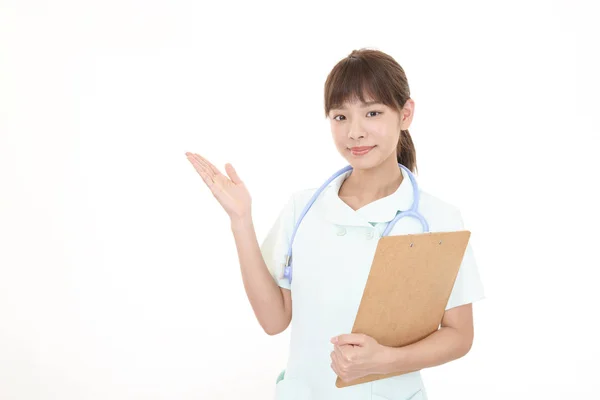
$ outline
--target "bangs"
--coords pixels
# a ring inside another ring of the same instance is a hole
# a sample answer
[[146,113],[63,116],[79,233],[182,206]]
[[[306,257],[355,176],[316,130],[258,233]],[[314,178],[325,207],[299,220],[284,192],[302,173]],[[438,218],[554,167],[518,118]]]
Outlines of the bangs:
[[324,101],[326,117],[331,109],[340,108],[344,103],[349,102],[373,100],[393,108],[399,108],[395,100],[389,85],[386,85],[386,80],[383,71],[374,71],[365,59],[348,58],[339,63],[331,72],[328,77],[325,84],[325,97]]

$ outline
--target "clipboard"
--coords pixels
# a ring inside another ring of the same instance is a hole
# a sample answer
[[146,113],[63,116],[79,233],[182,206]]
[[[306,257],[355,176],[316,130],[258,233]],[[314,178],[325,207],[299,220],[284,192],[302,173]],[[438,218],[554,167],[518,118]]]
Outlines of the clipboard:
[[[417,234],[386,236],[380,238],[376,250],[352,331],[369,335],[385,346],[399,347],[411,344],[428,336],[438,330],[463,259],[471,233],[466,230],[447,232],[429,232]],[[370,375],[345,383],[337,376],[336,387],[341,388],[404,374],[409,372]]]

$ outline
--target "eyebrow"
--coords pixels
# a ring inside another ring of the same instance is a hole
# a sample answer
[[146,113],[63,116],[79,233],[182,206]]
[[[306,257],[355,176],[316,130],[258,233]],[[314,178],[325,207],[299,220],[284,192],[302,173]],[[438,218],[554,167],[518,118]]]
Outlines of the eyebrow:
[[[361,102],[362,106],[361,104],[362,109],[367,107],[374,104],[382,104],[378,101],[374,101],[365,102]],[[334,107],[331,108],[334,110],[344,110],[347,108],[342,105]]]

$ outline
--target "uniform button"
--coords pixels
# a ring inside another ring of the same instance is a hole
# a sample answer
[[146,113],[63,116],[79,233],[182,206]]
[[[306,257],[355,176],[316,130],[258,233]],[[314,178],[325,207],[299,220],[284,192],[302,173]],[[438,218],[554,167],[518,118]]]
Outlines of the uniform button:
[[367,232],[366,235],[367,239],[372,239],[374,236],[374,234],[372,230],[371,230]]
[[338,236],[342,236],[346,234],[346,229],[342,227],[340,227],[339,229],[338,227],[337,234]]

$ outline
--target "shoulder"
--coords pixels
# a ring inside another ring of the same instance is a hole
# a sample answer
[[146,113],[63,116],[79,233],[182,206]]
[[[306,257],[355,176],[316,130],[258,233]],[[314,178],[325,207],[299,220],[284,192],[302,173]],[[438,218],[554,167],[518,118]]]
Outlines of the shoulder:
[[463,220],[459,207],[427,191],[419,190],[420,201],[419,202],[419,210],[430,222],[431,230],[448,230],[463,229]]
[[315,192],[316,192],[317,188],[310,188],[308,189],[302,189],[294,191],[289,195],[282,210],[282,212],[286,217],[293,218],[296,216],[309,201]]
[[[306,188],[294,191],[291,195],[290,201],[292,201],[296,210],[301,210],[311,199],[315,194],[319,188],[315,187],[313,188]],[[322,193],[329,189],[329,186],[324,189]]]
[[305,188],[303,189],[297,190],[292,193],[292,196],[295,202],[299,202],[308,201],[314,194],[317,190],[319,188]]
[[[290,217],[295,221],[299,218],[302,212],[307,206],[311,201],[316,194],[320,187],[312,187],[310,188],[305,188],[297,190],[291,193],[286,207],[288,211]],[[332,188],[328,185],[321,191],[317,200],[321,199],[326,192]],[[317,204],[321,201],[317,201],[311,205],[311,210],[318,208]],[[313,213],[318,210],[315,210],[310,212]]]

